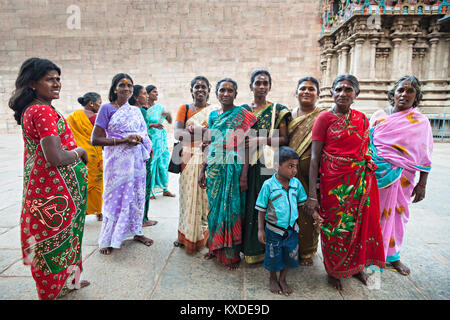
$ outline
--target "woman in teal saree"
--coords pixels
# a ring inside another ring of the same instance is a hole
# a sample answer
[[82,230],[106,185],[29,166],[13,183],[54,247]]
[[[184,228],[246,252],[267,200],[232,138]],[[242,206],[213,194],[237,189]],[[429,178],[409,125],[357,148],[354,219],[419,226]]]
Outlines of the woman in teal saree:
[[[243,107],[234,106],[234,102],[237,92],[237,85],[235,81],[226,78],[219,81],[216,88],[216,93],[222,108],[211,112],[208,125],[211,142],[208,147],[207,160],[204,164],[199,179],[199,186],[206,189],[208,198],[209,210],[208,221],[209,233],[208,244],[209,252],[204,258],[209,259],[216,257],[219,262],[227,266],[231,270],[238,268],[240,261],[240,255],[242,240],[242,218],[245,200],[246,180],[242,169],[245,164],[244,140],[251,127],[256,121],[255,116]],[[207,171],[207,177],[204,176]]]
[[148,124],[148,133],[153,143],[154,153],[150,166],[151,171],[150,176],[149,187],[151,196],[150,199],[155,199],[155,195],[159,193],[163,193],[163,196],[175,197],[175,195],[168,191],[168,185],[169,179],[168,168],[170,160],[170,154],[167,143],[167,133],[163,126],[163,123],[166,119],[171,125],[172,119],[170,113],[166,112],[165,108],[160,104],[154,104],[158,97],[158,92],[156,86],[150,85],[145,88],[148,94],[148,107],[146,115],[146,120]]
[[[137,84],[133,86],[133,94],[128,101],[130,105],[137,106],[140,110],[145,122],[149,136],[150,138],[149,129],[149,124],[147,118],[147,111],[149,99],[149,96],[145,88],[141,85]],[[149,209],[149,205],[151,193],[151,185],[152,181],[151,174],[152,174],[151,170],[153,154],[152,154],[149,160],[146,161],[146,190],[143,223],[143,227],[153,226],[157,224],[157,220],[150,220],[148,216]]]

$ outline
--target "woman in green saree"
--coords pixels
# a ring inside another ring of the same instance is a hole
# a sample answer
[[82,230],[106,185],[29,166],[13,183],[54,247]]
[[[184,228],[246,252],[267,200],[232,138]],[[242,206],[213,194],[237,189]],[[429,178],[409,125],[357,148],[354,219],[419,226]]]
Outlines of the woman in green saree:
[[[271,88],[272,80],[269,72],[265,70],[257,70],[252,73],[250,83],[250,88],[254,95],[254,101],[249,105],[242,105],[247,109],[253,112],[256,117],[257,121],[252,128],[256,135],[249,139],[250,151],[250,163],[247,174],[248,185],[248,189],[246,193],[245,214],[243,224],[243,252],[245,256],[245,261],[250,264],[264,262],[264,245],[258,241],[258,212],[255,208],[257,197],[265,180],[271,177],[275,171],[267,168],[264,164],[265,160],[262,153],[263,147],[266,144],[272,146],[282,146],[288,144],[288,134],[287,127],[292,117],[289,109],[283,105],[267,101],[266,98]],[[272,122],[272,111],[275,106],[275,115],[274,128],[279,134],[275,134],[273,138],[269,137],[269,133]]]
[[[199,178],[199,186],[206,189],[209,207],[208,224],[209,231],[208,244],[209,252],[204,258],[209,259],[216,257],[219,262],[225,265],[231,270],[238,268],[240,261],[240,256],[242,241],[242,214],[244,207],[246,183],[243,167],[245,166],[244,140],[251,127],[256,121],[255,116],[243,107],[233,105],[237,92],[237,83],[231,79],[226,78],[219,81],[216,87],[216,94],[221,105],[221,109],[212,111],[209,117],[209,129],[210,143],[206,150],[208,155],[206,161],[203,165]],[[207,178],[205,174],[207,169]]]
[[[293,120],[288,124],[289,146],[299,154],[300,158],[297,174],[297,177],[301,182],[305,190],[308,190],[309,184],[309,172],[311,155],[312,133],[313,124],[315,120],[321,112],[326,111],[326,109],[317,107],[316,104],[320,93],[318,81],[312,77],[304,77],[298,81],[297,89],[296,93],[299,104],[298,108],[292,110]],[[318,246],[318,240],[320,232],[314,225],[314,221],[312,217],[304,212],[303,208],[299,207],[299,212],[298,225],[300,226],[299,239],[299,251],[300,265],[307,266],[313,266],[312,256],[316,253]]]

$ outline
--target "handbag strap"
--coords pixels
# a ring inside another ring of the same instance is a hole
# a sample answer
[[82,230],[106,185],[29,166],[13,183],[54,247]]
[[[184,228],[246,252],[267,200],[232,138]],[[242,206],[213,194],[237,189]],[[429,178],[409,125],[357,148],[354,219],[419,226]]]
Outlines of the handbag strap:
[[189,109],[189,104],[186,104],[186,111],[185,115],[184,124],[186,125],[187,118]]
[[276,107],[277,103],[273,103],[272,107],[271,124],[271,125],[269,133],[269,137],[271,138],[273,134],[274,127],[275,121],[275,117]]

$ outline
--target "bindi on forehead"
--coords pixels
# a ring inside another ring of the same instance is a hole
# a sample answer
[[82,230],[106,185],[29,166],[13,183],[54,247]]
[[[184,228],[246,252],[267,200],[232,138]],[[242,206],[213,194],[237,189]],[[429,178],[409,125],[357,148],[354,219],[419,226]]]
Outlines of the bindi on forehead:
[[127,84],[132,84],[132,83],[129,79],[123,78],[125,79],[121,79],[118,84],[125,84],[129,85]]
[[229,82],[223,82],[222,84],[221,82],[220,88],[233,88],[234,90],[234,86],[233,83]]
[[267,75],[261,74],[262,75],[257,75],[255,78],[254,83],[269,83],[269,77]]
[[414,88],[411,82],[410,81],[406,81],[401,83],[400,83],[398,87],[399,88],[412,88],[410,87]]

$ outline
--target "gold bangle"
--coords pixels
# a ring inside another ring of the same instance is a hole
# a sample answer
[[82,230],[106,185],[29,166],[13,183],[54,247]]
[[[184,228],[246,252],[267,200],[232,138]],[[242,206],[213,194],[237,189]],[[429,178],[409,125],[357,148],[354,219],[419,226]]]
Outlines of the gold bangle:
[[114,139],[113,137],[114,147],[116,144],[115,137]]
[[310,197],[311,198],[307,198],[314,201],[318,201],[318,199]]
[[71,150],[74,151],[76,154],[76,159],[80,159],[80,157],[78,153],[75,149]]

